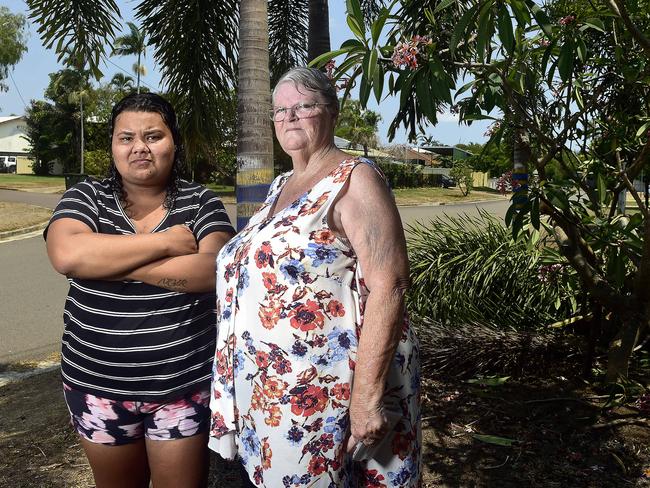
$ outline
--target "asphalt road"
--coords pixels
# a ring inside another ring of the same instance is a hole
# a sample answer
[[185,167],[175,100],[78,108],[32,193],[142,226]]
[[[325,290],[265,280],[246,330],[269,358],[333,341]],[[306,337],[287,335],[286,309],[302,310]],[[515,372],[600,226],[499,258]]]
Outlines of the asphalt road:
[[[41,359],[59,349],[59,342],[62,331],[62,316],[65,297],[68,289],[67,280],[52,269],[46,255],[44,242],[39,232],[0,243],[0,267],[2,279],[0,286],[2,309],[0,316],[0,364],[27,359]],[[508,206],[507,199],[474,204],[470,203],[457,205],[400,207],[399,211],[405,226],[416,221],[426,221],[443,214],[456,215],[464,213],[477,215],[479,207],[503,219]],[[53,208],[61,195],[56,194],[42,194],[0,190],[0,201],[21,202]],[[226,205],[229,216],[234,221],[235,205]]]

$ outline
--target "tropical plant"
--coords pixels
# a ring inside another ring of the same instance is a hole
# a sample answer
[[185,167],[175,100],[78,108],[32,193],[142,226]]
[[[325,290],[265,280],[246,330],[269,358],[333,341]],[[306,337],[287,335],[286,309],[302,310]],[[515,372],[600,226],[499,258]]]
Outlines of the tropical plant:
[[364,152],[364,156],[368,157],[368,148],[377,146],[379,141],[377,136],[378,124],[381,119],[380,115],[372,110],[362,109],[359,102],[355,100],[349,100],[343,106],[339,115],[335,132],[336,135],[348,140],[352,145],[362,145]]
[[86,174],[92,175],[98,177],[108,177],[109,169],[112,158],[110,153],[104,149],[98,149],[85,152],[85,159],[86,163],[85,170]]
[[142,59],[146,54],[146,39],[145,32],[138,28],[133,22],[126,22],[130,32],[115,39],[112,53],[113,55],[124,56],[137,55],[137,62],[133,65],[133,69],[137,76],[136,85],[136,92],[140,94],[140,76],[146,74],[146,69],[142,63]]
[[[396,17],[386,8],[367,29],[357,0],[349,0],[349,22],[358,27],[342,49],[315,60],[318,65],[339,54],[347,55],[334,76],[360,77],[360,100],[364,106],[372,92],[379,101],[385,90],[400,97],[400,110],[391,125],[389,137],[402,124],[414,135],[427,123],[436,123],[438,111],[452,107],[466,124],[485,117],[497,119],[489,132],[494,143],[506,139],[512,148],[513,177],[517,183],[507,221],[517,235],[528,221],[537,230],[547,219],[553,230],[561,264],[572,265],[599,316],[614,317],[619,321],[609,348],[607,380],[612,381],[626,375],[630,354],[650,322],[650,213],[632,184],[648,164],[650,153],[650,79],[646,75],[650,59],[649,1],[629,2],[614,0],[605,3],[552,1],[543,5],[515,0],[460,1],[404,0]],[[564,181],[549,181],[546,167],[555,159],[561,165]],[[627,218],[621,216],[625,190],[635,199],[635,213]],[[539,184],[528,187],[528,167],[538,172]],[[461,79],[470,80],[458,87]]]
[[120,93],[124,95],[130,92],[134,89],[134,81],[132,77],[121,73],[115,73],[111,79],[109,85]]
[[23,54],[27,51],[25,29],[25,17],[19,14],[14,14],[6,7],[0,5],[0,91],[8,91],[8,86],[3,82],[9,75],[9,70],[22,59]]
[[473,188],[473,168],[467,164],[466,160],[457,160],[453,162],[450,172],[450,175],[456,182],[463,195],[468,196]]
[[55,46],[59,61],[63,61],[66,65],[84,69],[87,65],[94,78],[99,79],[103,76],[99,66],[106,53],[106,48],[114,38],[120,15],[119,9],[114,0],[95,1],[91,0],[71,0],[63,2],[53,2],[49,0],[26,0],[30,13],[29,17],[39,26],[37,30],[44,44],[48,48]]
[[544,237],[537,231],[515,237],[493,216],[482,210],[478,217],[466,215],[438,217],[426,224],[418,223],[407,229],[409,257],[412,284],[407,302],[410,312],[419,317],[425,317],[448,325],[473,323],[492,326],[502,330],[510,328],[518,330],[543,330],[551,324],[574,317],[581,312],[579,296],[581,291],[575,272],[569,267],[549,264],[545,248],[550,237]]

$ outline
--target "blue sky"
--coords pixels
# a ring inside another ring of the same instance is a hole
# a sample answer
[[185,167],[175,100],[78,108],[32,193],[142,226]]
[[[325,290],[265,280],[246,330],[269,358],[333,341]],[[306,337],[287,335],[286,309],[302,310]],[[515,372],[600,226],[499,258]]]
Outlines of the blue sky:
[[[25,106],[32,99],[42,99],[44,91],[49,81],[48,74],[57,71],[63,67],[56,61],[56,56],[53,50],[48,50],[43,47],[35,26],[30,22],[28,26],[29,35],[28,50],[21,61],[11,73],[12,77],[6,80],[10,91],[0,94],[0,116],[24,113]],[[477,142],[486,142],[484,134],[488,124],[480,121],[469,127],[459,126],[452,114],[440,114],[438,126],[428,126],[426,133],[446,144],[453,145],[458,143]],[[329,0],[330,16],[331,46],[335,50],[344,41],[352,36],[346,22],[345,0]],[[373,97],[369,103],[369,108],[379,113],[382,117],[379,128],[379,135],[383,144],[388,143],[386,134],[391,121],[397,111],[399,104],[397,99],[391,97],[383,100],[380,109]],[[116,73],[122,70],[129,72],[135,60],[128,57],[112,57],[102,70],[105,75],[104,83]],[[141,80],[153,90],[160,89],[160,76],[155,65],[152,52],[148,52],[144,63],[149,73]],[[138,0],[117,0],[124,22],[134,20],[133,8],[138,4]],[[3,0],[2,4],[15,13],[26,13],[27,9],[25,2],[21,0]],[[406,133],[399,129],[393,143],[406,143]]]

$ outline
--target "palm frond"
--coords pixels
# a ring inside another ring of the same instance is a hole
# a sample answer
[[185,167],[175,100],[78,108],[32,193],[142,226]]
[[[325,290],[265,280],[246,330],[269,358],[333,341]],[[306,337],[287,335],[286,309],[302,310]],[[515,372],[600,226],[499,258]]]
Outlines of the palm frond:
[[282,74],[292,67],[300,66],[306,64],[307,54],[308,1],[309,0],[269,0],[268,4],[269,30],[270,43],[269,48],[271,79],[272,87]]
[[149,38],[149,45],[154,47],[154,56],[160,68],[163,84],[179,115],[179,123],[185,139],[186,148],[190,157],[207,154],[212,150],[215,138],[219,131],[219,113],[220,101],[228,98],[236,80],[235,65],[238,48],[238,1],[228,0],[216,2],[209,0],[198,0],[190,2],[185,0],[143,0],[137,8],[137,16]]
[[39,25],[38,32],[45,47],[49,49],[55,46],[55,51],[58,56],[58,60],[78,69],[82,69],[87,65],[95,78],[100,79],[102,74],[99,68],[100,61],[106,56],[106,43],[111,44],[115,36],[115,30],[119,24],[120,12],[115,0],[72,0],[55,2],[48,0],[26,0],[30,12],[29,18]]

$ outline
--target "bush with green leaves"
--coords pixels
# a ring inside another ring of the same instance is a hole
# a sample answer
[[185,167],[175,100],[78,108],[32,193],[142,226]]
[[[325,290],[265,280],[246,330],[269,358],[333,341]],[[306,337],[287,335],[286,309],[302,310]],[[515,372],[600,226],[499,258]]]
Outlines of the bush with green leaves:
[[551,324],[572,318],[580,312],[579,287],[572,268],[547,261],[546,240],[539,232],[521,233],[518,239],[512,239],[512,233],[498,220],[484,211],[477,216],[467,216],[436,218],[425,225],[419,223],[407,229],[412,284],[408,301],[409,312],[416,317],[422,317],[448,325],[476,323],[493,326],[502,329],[530,330],[544,328]]
[[108,151],[101,149],[89,151],[84,151],[84,170],[86,174],[102,178],[107,177],[111,161],[111,156]]
[[389,182],[392,188],[412,188],[434,186],[441,186],[441,175],[437,174],[424,174],[421,166],[413,164],[399,164],[379,162],[379,165]]
[[454,162],[449,174],[457,183],[463,195],[467,196],[473,188],[473,170],[464,160],[460,160]]

